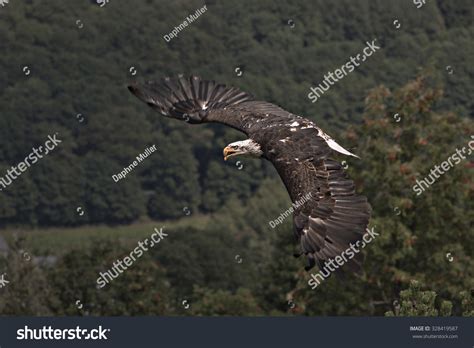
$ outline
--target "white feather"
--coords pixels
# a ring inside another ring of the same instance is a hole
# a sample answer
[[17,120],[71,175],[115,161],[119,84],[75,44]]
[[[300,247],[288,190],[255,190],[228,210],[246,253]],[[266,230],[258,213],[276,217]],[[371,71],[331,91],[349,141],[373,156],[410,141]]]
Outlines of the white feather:
[[358,156],[352,153],[345,149],[336,142],[331,138],[327,139],[325,139],[329,147],[336,151],[346,155],[353,156],[357,158],[359,158]]
[[321,130],[320,128],[316,127],[318,131],[318,136],[322,137],[326,142],[330,148],[336,151],[346,155],[352,156],[357,158],[361,158],[345,149],[335,141],[328,135]]

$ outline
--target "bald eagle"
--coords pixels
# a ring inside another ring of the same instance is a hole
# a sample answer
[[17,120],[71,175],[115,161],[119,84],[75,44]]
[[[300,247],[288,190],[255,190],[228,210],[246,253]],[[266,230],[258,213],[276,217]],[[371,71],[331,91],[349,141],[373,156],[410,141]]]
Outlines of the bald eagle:
[[[299,245],[299,251],[295,256],[307,255],[308,264],[304,269],[309,270],[317,264],[322,271],[327,261],[341,255],[351,244],[361,240],[369,221],[371,209],[366,197],[356,194],[353,181],[349,179],[340,163],[331,158],[336,152],[351,156],[358,157],[345,149],[310,120],[290,113],[271,103],[256,100],[249,94],[233,87],[227,87],[214,81],[203,80],[196,76],[186,78],[181,75],[176,78],[165,78],[160,81],[150,81],[143,84],[134,83],[127,87],[134,95],[164,116],[186,121],[192,124],[207,123],[221,123],[243,132],[249,139],[231,143],[223,149],[224,159],[240,155],[248,155],[267,159],[274,165],[284,184],[293,203],[300,201],[304,197],[312,197],[301,205],[297,205],[293,212],[294,235]],[[360,270],[362,259],[360,253],[345,264],[348,270],[356,272]]]

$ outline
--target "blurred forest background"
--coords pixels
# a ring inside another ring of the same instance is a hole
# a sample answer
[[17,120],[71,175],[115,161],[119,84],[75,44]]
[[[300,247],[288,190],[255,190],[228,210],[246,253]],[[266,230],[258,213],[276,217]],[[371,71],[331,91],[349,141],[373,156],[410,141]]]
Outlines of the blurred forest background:
[[[0,315],[472,315],[474,282],[473,175],[472,156],[450,170],[420,196],[416,196],[411,187],[459,148],[468,144],[474,134],[474,45],[473,4],[471,0],[433,0],[418,9],[412,0],[206,1],[207,11],[168,43],[162,38],[205,4],[201,1],[137,1],[111,0],[102,8],[94,1],[11,1],[0,9],[0,176],[57,131],[62,143],[0,193],[0,272],[11,282],[0,289]],[[273,230],[268,223],[290,207],[290,199],[271,164],[258,159],[240,158],[223,162],[222,147],[246,136],[220,125],[195,126],[161,117],[130,94],[125,86],[134,79],[139,81],[180,74],[194,74],[231,85],[313,120],[346,147],[362,157],[361,161],[341,156],[357,186],[373,206],[371,225],[381,235],[365,249],[366,259],[363,276],[348,275],[344,281],[332,277],[313,291],[307,284],[310,274],[303,270],[305,260],[292,258],[295,246],[290,218]],[[129,254],[139,242],[161,226],[169,236],[103,289],[95,288],[98,274],[112,268],[112,262]],[[339,67],[375,38],[382,48],[312,104],[307,97],[309,87],[319,84],[326,73]],[[146,147],[155,144],[158,149],[118,184],[110,177],[129,165]]]

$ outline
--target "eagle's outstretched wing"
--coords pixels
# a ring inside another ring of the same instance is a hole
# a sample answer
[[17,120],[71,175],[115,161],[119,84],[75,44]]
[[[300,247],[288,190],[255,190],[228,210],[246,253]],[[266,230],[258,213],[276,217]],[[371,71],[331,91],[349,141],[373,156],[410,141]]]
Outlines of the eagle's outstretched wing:
[[128,86],[128,89],[136,96],[154,109],[160,112],[164,116],[186,121],[190,123],[219,122],[240,130],[244,131],[241,126],[239,117],[235,115],[228,116],[226,113],[222,113],[227,107],[237,105],[245,101],[253,100],[253,97],[249,94],[232,87],[227,87],[214,81],[202,80],[196,76],[185,78],[181,75],[176,79],[165,78],[159,81],[149,81],[144,84],[133,84]]
[[253,125],[264,126],[258,123],[265,119],[272,124],[278,123],[280,119],[288,120],[296,116],[270,103],[255,100],[251,95],[236,88],[219,84],[214,81],[203,80],[196,76],[185,78],[180,75],[177,79],[165,78],[159,81],[149,81],[143,84],[134,83],[127,87],[134,95],[164,116],[186,121],[193,124],[212,122],[224,124],[240,131],[248,135]]
[[[308,269],[317,264],[321,270],[327,261],[338,256],[345,260],[346,268],[353,271],[359,271],[362,258],[362,253],[354,252],[354,248],[360,252],[361,247],[360,242],[369,222],[371,208],[365,196],[356,195],[353,181],[348,178],[342,166],[329,157],[334,153],[325,139],[319,136],[319,129],[309,126],[298,126],[280,128],[266,145],[265,150],[266,157],[273,163],[286,187],[295,207],[293,217],[295,236],[300,244],[301,253],[306,254],[309,260]],[[262,133],[261,137],[269,137]],[[354,244],[351,250],[350,243]]]
[[[274,164],[288,191],[293,202],[297,204],[305,195],[311,198],[294,210],[295,235],[300,243],[302,253],[308,256],[311,268],[316,262],[320,268],[324,267],[324,262],[339,256],[350,247],[350,243],[360,241],[368,224],[370,213],[370,207],[365,197],[357,195],[354,190],[354,184],[346,175],[340,164],[330,158],[334,151],[355,156],[338,144],[312,122],[299,116],[292,114],[273,104],[261,101],[255,101],[251,95],[237,89],[193,76],[186,79],[181,76],[176,79],[166,78],[160,81],[151,81],[144,84],[133,84],[128,87],[133,94],[165,116],[194,123],[216,122],[224,124],[243,132],[261,145],[265,157]],[[348,269],[358,270],[360,257],[356,257],[348,261]]]

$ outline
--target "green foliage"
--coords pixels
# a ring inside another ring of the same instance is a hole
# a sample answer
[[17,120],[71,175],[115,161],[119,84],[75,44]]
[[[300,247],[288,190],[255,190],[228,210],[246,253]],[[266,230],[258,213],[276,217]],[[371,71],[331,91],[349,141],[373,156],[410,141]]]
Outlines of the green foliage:
[[85,209],[89,221],[93,223],[98,223],[106,221],[110,223],[126,223],[137,219],[140,215],[144,213],[144,195],[140,188],[139,180],[134,176],[134,172],[129,173],[126,178],[116,183],[112,180],[111,176],[123,170],[105,156],[97,154],[90,154],[84,159],[85,171],[83,179]]
[[227,291],[219,290],[215,291],[199,287],[194,289],[193,297],[195,299],[190,306],[190,315],[207,316],[225,315],[228,316],[254,316],[263,314],[250,290],[240,288],[234,293]]
[[[91,248],[73,251],[64,256],[51,273],[50,278],[51,283],[55,290],[56,302],[54,306],[54,312],[63,315],[78,315],[82,314],[99,315],[161,315],[169,313],[171,292],[165,276],[165,270],[146,253],[120,274],[102,288],[98,288],[96,281],[100,274],[112,268],[113,262],[130,254],[131,250],[122,246],[115,240],[100,239],[95,241]],[[77,303],[79,299],[83,305],[83,309],[79,310]]]
[[[449,113],[436,113],[431,107],[441,98],[442,90],[431,86],[426,78],[421,77],[394,92],[380,87],[369,94],[364,125],[348,133],[348,138],[360,144],[357,152],[365,154],[362,163],[354,163],[351,172],[358,177],[363,177],[364,181],[360,183],[359,189],[367,195],[374,209],[374,220],[382,234],[378,241],[382,254],[375,248],[368,249],[368,267],[381,271],[371,275],[375,279],[404,284],[413,276],[452,299],[459,291],[473,286],[473,244],[464,242],[472,238],[473,230],[470,224],[474,203],[468,198],[472,193],[472,173],[467,169],[468,161],[463,161],[450,169],[431,186],[418,196],[413,189],[417,182],[429,174],[430,169],[448,159],[459,148],[466,147],[474,130],[472,122]],[[449,254],[456,255],[456,262],[449,262]],[[402,116],[399,124],[394,117],[396,113]],[[384,257],[387,252],[391,258]]]
[[[131,78],[150,79],[179,73],[196,74],[242,88],[260,99],[277,103],[292,112],[307,116],[335,135],[350,123],[360,123],[364,97],[368,90],[380,82],[390,87],[400,85],[414,76],[420,66],[432,66],[438,80],[446,85],[446,96],[436,107],[441,110],[449,110],[463,116],[472,116],[473,105],[472,64],[467,64],[473,53],[472,9],[468,1],[458,1],[455,6],[440,1],[418,9],[411,3],[382,3],[365,0],[334,2],[325,0],[292,3],[270,0],[233,2],[229,0],[208,3],[209,10],[176,38],[167,44],[161,35],[167,33],[199,5],[186,2],[164,2],[149,1],[137,4],[121,3],[101,9],[92,1],[70,6],[62,2],[48,0],[38,3],[28,2],[3,7],[0,29],[2,55],[0,59],[0,164],[8,168],[28,154],[33,145],[42,143],[47,135],[58,131],[65,140],[51,158],[23,174],[29,193],[16,181],[0,199],[0,224],[69,225],[100,222],[107,223],[130,222],[145,214],[159,219],[180,217],[185,206],[196,212],[215,212],[233,197],[245,201],[255,192],[265,178],[276,175],[258,161],[243,159],[244,169],[237,172],[234,162],[223,163],[221,149],[228,143],[244,137],[233,130],[218,125],[194,126],[163,118],[137,101],[125,88]],[[376,39],[384,48],[332,88],[315,104],[307,99],[309,87],[320,82],[325,74],[343,64],[362,49],[366,41]],[[121,184],[112,183],[111,174],[129,164],[148,145],[156,143],[159,150]],[[75,208],[87,204],[92,211],[90,216],[78,218]],[[393,18],[403,18],[402,30],[393,30]],[[110,170],[92,163],[91,156],[106,163]],[[84,26],[80,29],[70,18],[78,18]],[[137,76],[131,76],[129,69],[132,65],[138,70]],[[235,73],[235,67],[241,67],[244,73],[239,78]],[[27,65],[32,73],[26,77],[22,70]],[[454,75],[445,72],[448,65],[454,68]],[[75,115],[80,113],[85,119],[80,123]],[[84,195],[88,180],[93,181]],[[86,167],[96,172],[83,173]],[[287,25],[291,18],[295,27]],[[120,192],[116,198],[113,187]]]
[[[421,285],[417,280],[412,280],[410,283],[409,288],[400,292],[400,299],[401,303],[397,300],[394,301],[394,309],[385,313],[386,316],[451,316],[453,308],[453,302],[444,300],[440,302],[436,300],[437,294],[433,291],[425,291],[421,290]],[[462,316],[474,316],[472,294],[467,291],[462,291],[458,296],[461,300]]]
[[[185,296],[191,294],[195,285],[212,289],[220,289],[224,288],[233,291],[237,289],[242,282],[247,282],[251,284],[257,280],[250,255],[245,249],[245,240],[238,241],[226,230],[209,224],[205,230],[200,230],[193,228],[171,230],[165,246],[152,251],[157,260],[168,270],[167,277],[178,295]],[[242,258],[242,263],[237,261]]]
[[452,305],[449,301],[443,301],[439,310],[435,308],[436,293],[433,291],[421,291],[420,284],[416,281],[411,281],[408,289],[400,291],[400,297],[401,305],[396,302],[395,308],[396,306],[395,312],[386,312],[387,317],[396,315],[401,316],[438,316],[439,311],[442,316],[450,316]]
[[99,289],[96,282],[100,272],[104,272],[112,267],[114,261],[130,254],[130,250],[122,246],[115,240],[96,239],[91,248],[74,250],[60,257],[57,263],[48,264],[47,260],[43,260],[20,249],[18,241],[14,246],[6,258],[0,258],[0,268],[6,270],[8,283],[5,288],[0,290],[3,294],[0,298],[0,313],[6,315],[161,315],[170,313],[172,292],[166,279],[164,269],[146,254],[137,261],[110,283]]
[[[174,131],[168,134],[161,134],[156,137],[156,144],[158,151],[152,154],[145,164],[146,165],[143,175],[143,185],[148,195],[147,213],[150,217],[158,219],[178,218],[184,215],[183,209],[187,207],[189,211],[196,212],[200,201],[200,192],[198,168],[199,164],[192,151],[192,146],[187,141],[185,137],[178,131]],[[177,154],[175,145],[178,143],[182,145]]]
[[470,292],[468,291],[462,291],[459,296],[461,300],[462,310],[463,310],[462,315],[465,316],[474,316],[474,302],[472,290]]
[[23,240],[17,239],[11,246],[10,252],[6,255],[0,255],[0,276],[5,275],[5,279],[9,282],[4,287],[0,288],[0,313],[3,315],[20,315],[43,316],[52,315],[55,313],[51,309],[53,298],[54,289],[48,281],[47,270],[35,264],[33,256],[22,249]]

